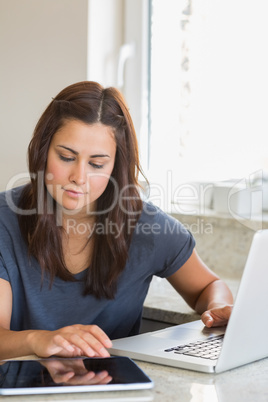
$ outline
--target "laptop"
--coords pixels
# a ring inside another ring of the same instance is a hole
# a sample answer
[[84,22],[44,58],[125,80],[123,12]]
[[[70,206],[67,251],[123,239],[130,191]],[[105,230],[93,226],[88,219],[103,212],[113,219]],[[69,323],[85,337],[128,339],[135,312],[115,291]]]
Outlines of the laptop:
[[127,356],[134,359],[208,373],[219,373],[261,359],[268,357],[268,230],[262,230],[255,233],[241,280],[233,309],[227,327],[213,328],[206,328],[200,320],[130,337],[113,340],[113,347],[109,350],[112,355]]

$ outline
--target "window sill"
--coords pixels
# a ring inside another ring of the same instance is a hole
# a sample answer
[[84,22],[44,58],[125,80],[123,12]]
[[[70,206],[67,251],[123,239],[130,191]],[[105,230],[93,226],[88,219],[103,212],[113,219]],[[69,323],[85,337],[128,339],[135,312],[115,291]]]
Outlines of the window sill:
[[236,218],[230,215],[218,214],[214,210],[208,209],[196,214],[190,213],[186,211],[182,213],[169,212],[174,218],[178,220],[191,232],[195,239],[197,252],[206,264],[210,268],[222,278],[229,278],[233,280],[240,280],[248,255],[254,233],[258,230],[268,229],[268,224],[267,213],[260,216],[256,216],[252,219]]
[[268,228],[268,212],[258,213],[250,215],[241,215],[233,213],[225,213],[216,211],[210,208],[202,208],[202,210],[196,205],[186,205],[188,204],[178,206],[173,204],[169,213],[170,214],[179,220],[183,217],[190,219],[203,219],[203,220],[221,223],[225,226],[227,224],[238,225],[242,225],[246,227],[255,231],[264,229]]

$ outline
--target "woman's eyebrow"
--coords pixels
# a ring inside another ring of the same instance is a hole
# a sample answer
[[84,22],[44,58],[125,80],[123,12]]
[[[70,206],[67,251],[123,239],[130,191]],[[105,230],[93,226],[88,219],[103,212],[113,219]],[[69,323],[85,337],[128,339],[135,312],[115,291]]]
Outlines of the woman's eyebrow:
[[[67,150],[73,153],[75,155],[76,155],[80,154],[76,151],[68,147],[62,145],[58,145],[56,146]],[[90,155],[91,158],[101,158],[99,157],[104,158],[102,157],[110,158],[110,156],[106,154],[93,154],[95,155]]]
[[78,155],[78,152],[68,147],[61,145],[57,145],[57,147],[63,148],[71,152],[76,155]]
[[90,155],[91,158],[97,158],[101,157],[102,158],[103,157],[110,158],[110,156],[106,154],[97,154],[93,155]]

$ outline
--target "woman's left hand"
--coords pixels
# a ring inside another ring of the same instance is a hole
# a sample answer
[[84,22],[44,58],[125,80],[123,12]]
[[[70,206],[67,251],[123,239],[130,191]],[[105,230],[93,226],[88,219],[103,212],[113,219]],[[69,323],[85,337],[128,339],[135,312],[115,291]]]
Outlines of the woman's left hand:
[[204,312],[201,316],[201,318],[206,327],[210,328],[211,327],[216,327],[223,326],[227,325],[229,319],[232,311],[233,306],[231,305],[226,305],[222,306],[218,306],[210,309]]

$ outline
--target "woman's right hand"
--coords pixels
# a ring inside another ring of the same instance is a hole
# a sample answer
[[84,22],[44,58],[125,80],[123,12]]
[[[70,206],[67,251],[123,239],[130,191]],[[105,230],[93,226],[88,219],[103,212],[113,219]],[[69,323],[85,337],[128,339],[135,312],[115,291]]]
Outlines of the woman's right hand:
[[112,343],[108,336],[96,325],[83,325],[77,324],[75,325],[67,326],[54,331],[38,330],[29,332],[28,341],[33,353],[40,357],[49,357],[53,355],[64,357],[74,357],[78,356],[97,357],[95,356],[104,357],[109,357],[110,355],[106,348],[111,348]]

